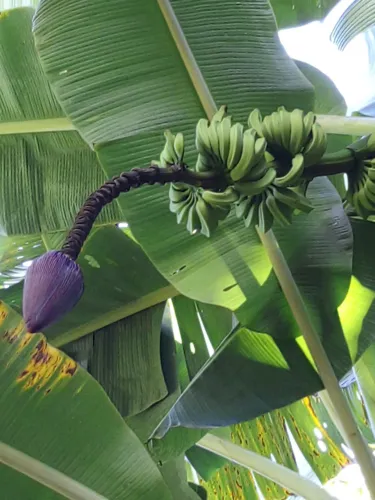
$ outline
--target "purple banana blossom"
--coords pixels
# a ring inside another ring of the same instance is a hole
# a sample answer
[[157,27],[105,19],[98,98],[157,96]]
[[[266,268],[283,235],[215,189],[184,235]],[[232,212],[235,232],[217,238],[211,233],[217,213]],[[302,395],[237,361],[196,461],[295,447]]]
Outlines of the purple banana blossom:
[[50,251],[33,261],[27,272],[24,284],[23,295],[23,315],[26,326],[29,333],[36,333],[44,330],[74,308],[81,297],[84,289],[83,278],[81,270],[78,264],[65,254],[59,251]]

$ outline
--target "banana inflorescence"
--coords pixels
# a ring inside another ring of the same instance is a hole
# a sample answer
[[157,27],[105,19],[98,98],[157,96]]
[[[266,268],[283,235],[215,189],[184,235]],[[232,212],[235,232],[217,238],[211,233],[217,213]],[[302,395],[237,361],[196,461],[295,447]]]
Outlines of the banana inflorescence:
[[[259,110],[254,110],[250,115],[247,129],[240,123],[233,124],[223,105],[210,121],[203,119],[199,120],[196,129],[196,146],[198,157],[195,168],[197,172],[205,172],[214,171],[222,175],[226,182],[226,189],[214,191],[197,188],[181,183],[172,184],[170,188],[170,210],[177,215],[178,223],[185,222],[190,233],[200,232],[208,236],[229,213],[233,205],[238,218],[243,218],[246,226],[257,226],[263,231],[269,230],[275,221],[282,225],[290,224],[294,211],[310,212],[313,208],[297,188],[307,183],[302,177],[304,169],[318,161],[324,153],[327,143],[325,133],[315,121],[315,114],[295,110],[291,113],[282,108],[262,120]],[[183,138],[181,134],[174,135],[169,131],[165,133],[166,143],[160,157],[160,166],[183,164],[184,148]]]

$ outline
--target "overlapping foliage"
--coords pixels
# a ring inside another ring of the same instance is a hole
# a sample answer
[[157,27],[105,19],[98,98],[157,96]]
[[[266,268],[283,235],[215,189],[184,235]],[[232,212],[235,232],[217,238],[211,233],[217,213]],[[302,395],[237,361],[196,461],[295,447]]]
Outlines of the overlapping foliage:
[[[223,462],[193,446],[211,426],[231,426],[232,440],[297,468],[285,426],[303,428],[303,434],[293,433],[321,481],[329,480],[347,460],[340,450],[341,440],[330,421],[325,437],[330,454],[318,453],[313,432],[325,411],[316,399],[297,401],[323,388],[255,230],[243,226],[232,213],[209,240],[181,229],[168,209],[168,189],[155,186],[125,194],[103,212],[79,259],[87,287],[80,305],[56,326],[44,332],[48,340],[80,361],[105,389],[113,404],[94,381],[81,367],[61,383],[57,370],[49,381],[53,388],[32,382],[45,370],[42,365],[21,376],[40,343],[63,363],[74,363],[36,337],[31,341],[8,310],[0,341],[2,404],[7,406],[0,439],[50,464],[113,499],[120,480],[127,485],[118,498],[197,498],[180,471],[184,452],[205,480],[217,474],[207,488],[217,493],[235,485],[235,476],[249,499],[257,495],[253,478],[237,468],[218,470]],[[173,21],[160,6],[170,2],[103,0],[42,0],[32,25],[33,10],[24,8],[0,14],[0,122],[69,118],[78,131],[0,136],[2,257],[1,261],[2,299],[13,307],[20,308],[23,273],[30,261],[46,250],[59,247],[85,197],[106,179],[122,171],[149,164],[161,151],[165,127],[183,131],[187,142],[187,161],[192,158],[194,126],[205,112],[168,26]],[[316,112],[337,111],[343,102],[329,82],[313,69],[290,61],[278,41],[272,12],[266,0],[247,2],[199,1],[172,0],[171,4],[216,103],[230,105],[232,115],[243,121],[254,107],[267,114],[280,106],[312,110],[316,88]],[[328,179],[322,178],[311,183],[308,196],[315,208],[310,214],[296,217],[291,228],[274,229],[338,376],[344,375],[372,341],[374,281],[368,242],[373,233],[372,222],[348,221],[338,193]],[[52,498],[49,492],[3,467],[0,477],[9,498],[18,498],[31,483],[40,498]],[[99,461],[91,461],[92,446],[118,466],[108,475],[97,473]],[[182,343],[174,341],[168,307],[162,321],[165,300],[172,298]],[[281,499],[286,492],[267,480],[256,478],[262,492]],[[85,471],[71,469],[78,449]],[[42,431],[50,434],[47,448],[37,438]],[[149,452],[159,465],[160,473],[140,443],[147,443]],[[132,230],[123,231],[115,225],[126,220]],[[278,432],[267,442],[267,426]],[[341,140],[334,136],[329,137],[333,150]],[[280,25],[295,23],[280,16]],[[283,3],[274,1],[276,16]],[[331,98],[321,103],[329,88]],[[27,427],[22,416],[29,411]],[[18,418],[7,426],[16,411]],[[207,345],[216,349],[211,357]],[[61,425],[61,435],[52,432]]]

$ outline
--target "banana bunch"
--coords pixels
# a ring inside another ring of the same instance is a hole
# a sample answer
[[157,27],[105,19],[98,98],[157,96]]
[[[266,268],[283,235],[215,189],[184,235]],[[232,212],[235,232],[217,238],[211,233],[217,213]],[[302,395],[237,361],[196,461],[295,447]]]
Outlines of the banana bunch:
[[305,197],[289,188],[278,187],[273,184],[261,193],[251,197],[242,195],[235,205],[236,209],[236,214],[238,218],[243,218],[246,227],[254,226],[258,226],[262,232],[267,232],[273,225],[275,221],[284,227],[290,225],[294,211],[309,213],[313,208]]
[[160,161],[154,161],[153,163],[165,168],[171,165],[178,164],[182,164],[184,155],[184,138],[182,133],[177,133],[175,136],[170,130],[166,130],[164,134],[166,141],[163,149],[160,155]]
[[264,137],[267,142],[267,152],[266,157],[269,164],[278,172],[274,184],[281,187],[298,186],[305,168],[318,162],[326,150],[327,146],[327,138],[323,129],[316,121],[315,115],[311,112],[304,114],[302,110],[296,109],[291,112],[286,111],[285,107],[279,107],[277,111],[262,119],[260,112],[256,109],[249,115],[248,126],[254,128],[260,137]]
[[224,171],[229,150],[231,125],[231,117],[226,115],[226,106],[222,106],[215,114],[210,122],[206,119],[199,119],[196,129],[196,148],[199,154],[196,166],[196,171],[208,171],[213,170],[220,171]]
[[347,198],[350,203],[354,208],[360,217],[366,220],[371,215],[375,215],[375,159],[370,160],[366,160],[361,163],[356,170],[350,173],[348,177],[349,183]]
[[170,201],[170,212],[177,214],[177,224],[185,223],[190,234],[194,234],[198,232],[210,238],[213,231],[217,228],[219,221],[224,220],[229,213],[232,203],[238,200],[239,196],[234,189],[230,187],[225,191],[221,193],[213,192],[199,188],[198,189],[189,185],[182,183],[175,183],[170,185],[169,195]]

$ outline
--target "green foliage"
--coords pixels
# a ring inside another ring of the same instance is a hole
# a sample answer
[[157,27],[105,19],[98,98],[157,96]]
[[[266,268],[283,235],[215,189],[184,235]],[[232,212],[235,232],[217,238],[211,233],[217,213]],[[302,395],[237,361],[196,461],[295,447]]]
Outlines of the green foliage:
[[[295,402],[323,387],[254,228],[245,228],[232,212],[209,240],[178,227],[168,208],[168,188],[149,186],[126,194],[104,209],[79,258],[86,284],[85,296],[73,312],[46,333],[47,338],[88,368],[105,390],[69,358],[43,342],[42,336],[28,337],[13,312],[7,312],[0,344],[3,421],[1,440],[44,461],[110,498],[203,498],[206,492],[187,486],[182,455],[186,454],[206,481],[207,491],[221,498],[237,490],[239,498],[258,498],[253,475],[193,445],[213,426],[231,426],[232,440],[295,469],[296,465],[285,428],[286,421],[318,478],[327,480],[347,461],[339,449],[341,436],[330,437],[318,424],[318,419],[330,422],[316,397]],[[192,159],[194,125],[204,114],[202,96],[189,79],[189,61],[183,58],[169,29],[174,22],[154,0],[91,0],[42,0],[34,21],[35,47],[31,29],[33,10],[25,8],[0,14],[1,121],[45,120],[70,117],[78,131],[0,136],[0,191],[0,282],[10,288],[2,290],[2,298],[20,310],[23,278],[27,263],[48,249],[59,248],[84,198],[105,180],[125,170],[148,165],[161,150],[163,129],[170,128],[184,132],[187,164]],[[289,60],[277,39],[275,22],[267,1],[233,2],[189,1],[171,0],[172,7],[215,101],[228,105],[236,120],[245,121],[249,112],[258,107],[264,115],[278,108],[311,110],[316,93],[314,112],[344,114],[343,100],[329,80],[310,66]],[[275,225],[275,232],[338,377],[344,375],[373,339],[374,278],[372,268],[372,224],[347,218],[333,186],[324,178],[311,182],[307,194],[315,210],[297,216],[288,230]],[[279,27],[321,18],[335,2],[273,2]],[[41,486],[3,466],[0,479],[9,498],[23,498],[27,487],[35,498],[58,498]],[[41,341],[51,360],[59,359],[58,368],[51,373],[35,366],[35,350]],[[264,497],[284,498],[287,492],[266,479],[255,476]],[[175,341],[168,312],[162,317],[165,301],[172,297],[182,342]],[[369,430],[361,402],[348,390],[348,398],[368,438]],[[315,430],[317,425],[324,437],[329,453],[319,453]],[[330,148],[341,149],[342,138],[329,136]],[[129,221],[132,233],[114,227],[120,221]],[[216,351],[209,357],[209,342]]]
[[[0,350],[0,382],[1,424],[0,440],[51,466],[109,498],[132,499],[136,498],[155,499],[171,499],[170,494],[156,466],[146,452],[142,444],[124,422],[98,383],[71,359],[46,343],[44,336],[26,334],[20,317],[1,303]],[[3,465],[0,469],[0,481],[2,485],[2,499],[9,500],[15,498],[37,498],[41,500],[59,498],[44,487]]]

